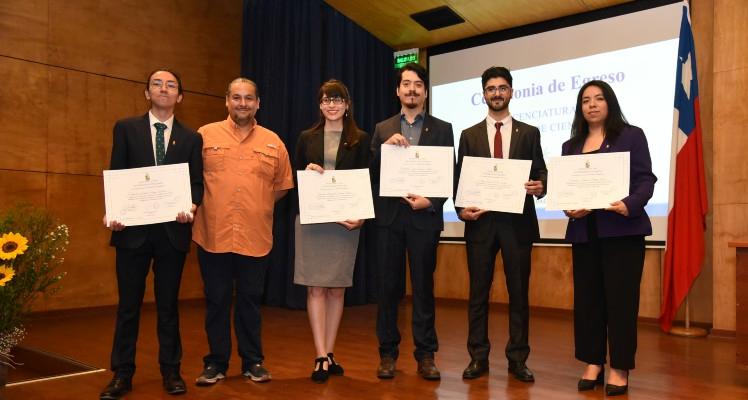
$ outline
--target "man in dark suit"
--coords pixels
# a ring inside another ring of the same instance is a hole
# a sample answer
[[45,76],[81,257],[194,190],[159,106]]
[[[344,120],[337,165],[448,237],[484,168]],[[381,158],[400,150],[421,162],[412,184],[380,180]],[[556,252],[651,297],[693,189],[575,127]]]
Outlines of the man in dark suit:
[[534,375],[525,364],[530,350],[528,342],[529,314],[528,294],[532,245],[539,237],[539,229],[532,195],[542,197],[545,192],[547,172],[543,157],[538,128],[513,119],[510,114],[508,108],[512,95],[512,77],[508,69],[501,67],[491,67],[482,74],[483,95],[488,108],[488,118],[462,132],[459,146],[455,185],[459,182],[463,157],[468,156],[532,160],[529,180],[525,184],[526,195],[522,214],[492,212],[474,207],[457,208],[458,217],[465,222],[465,236],[470,282],[469,305],[469,328],[468,349],[472,360],[462,374],[464,379],[474,379],[488,372],[490,344],[488,338],[488,300],[493,278],[495,259],[501,249],[509,301],[509,339],[505,350],[509,365],[509,372],[517,379],[527,382],[534,382]]
[[191,185],[192,208],[176,215],[173,222],[127,227],[118,221],[104,219],[104,224],[113,231],[110,244],[116,248],[116,269],[119,300],[111,360],[111,368],[115,376],[101,393],[100,399],[118,399],[131,390],[132,377],[135,371],[135,353],[141,307],[148,273],[152,266],[154,274],[154,291],[158,315],[157,328],[159,344],[159,360],[164,389],[171,395],[186,393],[185,383],[180,375],[180,364],[182,353],[178,314],[178,294],[184,262],[191,243],[191,224],[194,213],[203,196],[203,184],[202,139],[200,135],[179,123],[174,117],[175,106],[182,100],[181,79],[169,70],[157,70],[150,75],[146,83],[145,98],[151,102],[151,109],[146,115],[119,120],[113,128],[113,144],[110,169],[115,170],[169,164],[188,163]]
[[373,152],[372,175],[377,229],[378,277],[378,301],[377,334],[379,342],[380,364],[376,375],[382,379],[393,378],[399,352],[398,348],[401,338],[397,325],[398,303],[403,294],[405,285],[405,255],[407,250],[411,276],[413,310],[412,317],[412,327],[415,347],[414,355],[418,363],[418,373],[426,380],[440,380],[440,374],[434,362],[434,353],[439,349],[434,324],[435,317],[433,287],[433,275],[436,265],[436,250],[443,225],[442,208],[446,198],[426,198],[414,193],[402,198],[379,196],[380,149],[382,144],[432,146],[453,146],[453,137],[451,124],[428,115],[424,108],[427,95],[428,80],[425,68],[412,62],[400,69],[397,92],[402,107],[400,113],[376,125],[371,146]]

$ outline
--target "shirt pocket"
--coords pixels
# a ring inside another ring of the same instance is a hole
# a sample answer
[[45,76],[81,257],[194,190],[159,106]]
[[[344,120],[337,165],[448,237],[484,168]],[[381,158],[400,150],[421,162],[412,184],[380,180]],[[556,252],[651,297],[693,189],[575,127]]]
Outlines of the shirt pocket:
[[226,169],[225,163],[225,159],[227,155],[228,148],[224,146],[211,146],[203,148],[203,152],[204,168],[205,172],[213,172],[222,171]]
[[278,149],[269,147],[259,147],[257,148],[253,148],[253,154],[257,164],[258,171],[263,177],[270,178],[274,178],[279,162]]

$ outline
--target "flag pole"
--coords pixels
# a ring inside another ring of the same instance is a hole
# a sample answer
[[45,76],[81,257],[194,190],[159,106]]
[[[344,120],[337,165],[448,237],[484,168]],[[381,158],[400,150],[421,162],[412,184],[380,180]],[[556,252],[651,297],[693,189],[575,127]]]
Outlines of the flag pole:
[[689,300],[690,294],[690,290],[685,299],[685,323],[683,327],[674,325],[670,330],[669,333],[673,335],[678,336],[690,338],[697,338],[706,337],[707,333],[706,329],[698,327],[694,327],[690,326],[690,304]]

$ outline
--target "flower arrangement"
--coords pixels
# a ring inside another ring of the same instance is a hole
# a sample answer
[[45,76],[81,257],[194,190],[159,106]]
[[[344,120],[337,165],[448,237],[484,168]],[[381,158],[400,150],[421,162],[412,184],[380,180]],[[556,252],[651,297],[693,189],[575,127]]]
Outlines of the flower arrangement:
[[69,231],[66,225],[57,223],[45,210],[25,205],[20,205],[0,213],[0,364],[10,365],[14,364],[9,351],[25,337],[24,323],[34,300],[41,294],[52,292],[59,288],[56,284],[66,275],[55,270],[65,261],[61,257],[68,244]]

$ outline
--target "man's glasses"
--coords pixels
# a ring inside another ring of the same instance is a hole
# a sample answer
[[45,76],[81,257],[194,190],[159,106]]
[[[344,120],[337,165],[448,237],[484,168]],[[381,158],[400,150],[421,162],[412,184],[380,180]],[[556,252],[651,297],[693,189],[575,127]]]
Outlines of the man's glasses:
[[166,81],[165,83],[161,80],[159,79],[155,79],[151,81],[150,85],[151,87],[160,89],[165,84],[167,89],[172,90],[177,90],[178,88],[178,83],[174,81]]
[[340,97],[331,97],[333,98],[328,97],[324,97],[320,99],[320,104],[325,105],[329,105],[331,104],[340,105],[346,102],[344,99]]
[[506,85],[502,85],[497,87],[495,86],[489,86],[485,88],[484,87],[484,92],[488,94],[493,95],[497,93],[506,94],[512,89],[508,86]]

